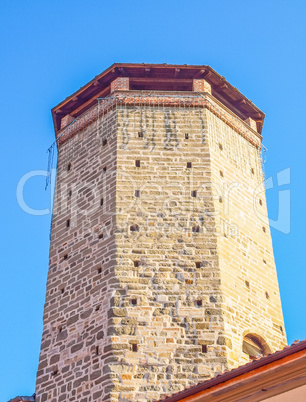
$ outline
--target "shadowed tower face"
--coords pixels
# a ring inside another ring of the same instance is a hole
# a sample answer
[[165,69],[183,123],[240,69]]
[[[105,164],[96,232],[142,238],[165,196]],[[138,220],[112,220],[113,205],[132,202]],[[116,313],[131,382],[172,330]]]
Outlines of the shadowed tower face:
[[37,401],[152,401],[244,363],[255,357],[281,349],[286,343],[286,339],[266,207],[261,160],[261,132],[264,116],[259,109],[208,66],[187,66],[115,64],[52,110],[58,149],[57,176],[51,236],[50,259],[44,314],[44,325],[36,389]]

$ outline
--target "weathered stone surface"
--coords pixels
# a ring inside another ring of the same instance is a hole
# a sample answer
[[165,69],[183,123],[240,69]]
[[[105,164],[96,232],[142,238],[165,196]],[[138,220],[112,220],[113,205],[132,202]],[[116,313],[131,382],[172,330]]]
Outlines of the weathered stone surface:
[[[88,125],[60,146],[50,252],[50,263],[44,314],[44,327],[36,389],[38,402],[50,400],[77,401],[152,401],[247,361],[247,356],[242,353],[243,335],[258,331],[272,351],[282,348],[286,341],[279,296],[271,241],[266,214],[265,195],[260,193],[259,215],[253,203],[259,204],[255,194],[262,185],[262,174],[256,134],[235,116],[209,96],[204,108],[164,107],[130,107],[117,106]],[[266,298],[265,291],[269,291],[270,299]]]

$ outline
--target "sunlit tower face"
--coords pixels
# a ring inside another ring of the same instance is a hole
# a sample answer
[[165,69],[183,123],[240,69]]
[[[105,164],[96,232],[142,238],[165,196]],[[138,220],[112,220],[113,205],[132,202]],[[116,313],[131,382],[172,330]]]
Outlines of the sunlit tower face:
[[37,401],[57,400],[96,401],[135,400],[154,400],[243,363],[256,355],[280,349],[286,342],[264,192],[261,159],[261,132],[264,116],[259,109],[208,66],[184,66],[115,64],[53,109],[58,153],[57,176],[51,236],[50,259],[44,316],[44,327],[36,389]]

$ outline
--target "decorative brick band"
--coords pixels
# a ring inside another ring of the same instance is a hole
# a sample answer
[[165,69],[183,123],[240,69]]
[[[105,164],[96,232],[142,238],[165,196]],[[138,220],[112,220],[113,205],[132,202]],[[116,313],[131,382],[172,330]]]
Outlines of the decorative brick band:
[[115,91],[125,90],[129,90],[129,78],[127,77],[119,77],[112,81],[111,84],[111,93],[113,93]]
[[261,136],[255,130],[254,124],[248,124],[248,122],[244,122],[237,116],[232,113],[228,109],[209,94],[188,95],[166,94],[168,95],[148,93],[150,94],[124,94],[117,92],[110,97],[98,99],[96,105],[84,113],[68,126],[65,130],[61,132],[56,141],[59,147],[90,124],[106,114],[111,110],[118,106],[133,107],[155,107],[163,109],[171,107],[175,108],[188,109],[206,108],[209,110],[246,139],[255,147],[261,148]]

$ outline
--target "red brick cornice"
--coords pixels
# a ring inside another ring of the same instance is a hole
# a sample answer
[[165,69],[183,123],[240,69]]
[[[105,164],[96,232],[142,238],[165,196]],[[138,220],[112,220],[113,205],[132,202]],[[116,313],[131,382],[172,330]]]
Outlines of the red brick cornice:
[[147,106],[160,108],[169,107],[189,109],[206,108],[218,117],[247,140],[254,146],[260,148],[262,137],[247,124],[228,109],[220,102],[211,95],[207,93],[203,94],[196,94],[192,92],[183,95],[174,92],[164,93],[163,94],[151,92],[123,91],[115,91],[112,96],[97,100],[95,105],[69,124],[67,128],[57,133],[57,144],[60,146],[79,132],[94,122],[100,117],[119,105],[128,107],[137,106]]

